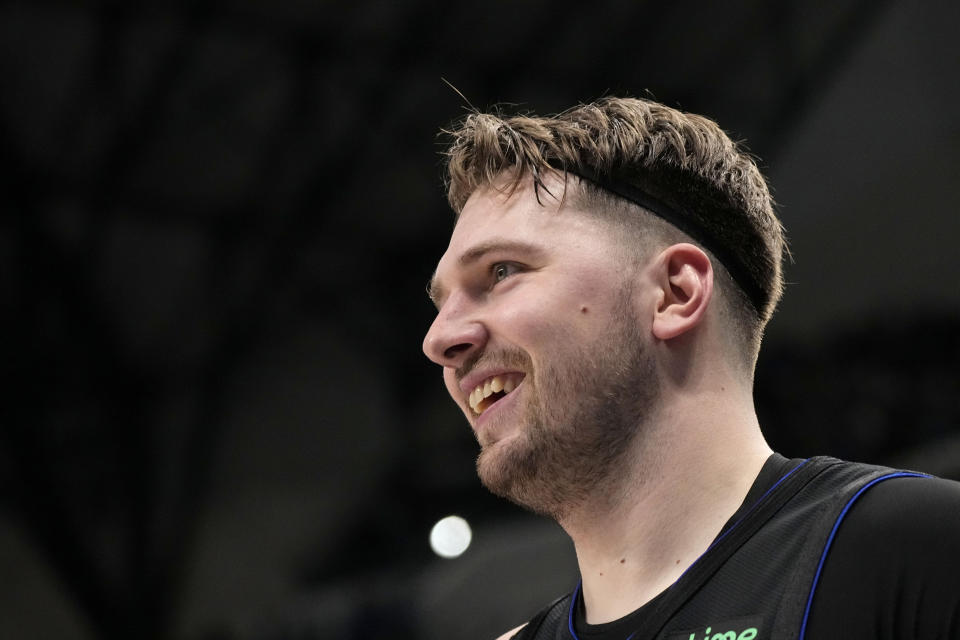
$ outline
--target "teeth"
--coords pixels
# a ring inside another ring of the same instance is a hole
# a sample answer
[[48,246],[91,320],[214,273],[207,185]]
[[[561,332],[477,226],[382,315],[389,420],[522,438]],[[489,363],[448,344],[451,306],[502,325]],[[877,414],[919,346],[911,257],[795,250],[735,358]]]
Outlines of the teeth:
[[482,410],[479,408],[485,399],[498,392],[509,393],[513,391],[517,386],[518,382],[514,376],[509,375],[505,376],[495,376],[485,381],[483,385],[479,385],[468,395],[468,404],[475,414],[479,415],[485,411],[487,407]]

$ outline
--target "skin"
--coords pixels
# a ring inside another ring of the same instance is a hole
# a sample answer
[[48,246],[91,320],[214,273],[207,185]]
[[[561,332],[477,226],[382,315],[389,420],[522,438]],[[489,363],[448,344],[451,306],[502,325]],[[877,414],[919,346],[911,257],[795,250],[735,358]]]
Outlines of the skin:
[[[458,399],[482,447],[477,472],[487,488],[532,510],[562,520],[567,512],[611,484],[610,474],[620,468],[629,441],[638,433],[637,420],[649,411],[657,381],[633,320],[632,295],[624,253],[612,241],[612,230],[580,212],[543,207],[527,198],[508,198],[494,191],[489,204],[481,198],[468,204],[455,231],[450,249],[440,262],[435,283],[441,312],[425,342],[435,357],[447,363],[445,378],[450,395]],[[523,377],[519,388],[478,417],[466,404],[465,394],[480,380],[500,372]]]
[[[742,501],[770,451],[761,435],[753,409],[750,378],[729,361],[729,348],[714,300],[712,265],[704,252],[687,242],[657,248],[638,258],[610,225],[564,200],[564,206],[541,191],[539,203],[529,181],[510,196],[496,186],[479,189],[468,199],[431,285],[439,312],[424,341],[424,353],[442,367],[447,390],[463,411],[481,446],[477,472],[490,489],[556,519],[575,542],[588,623],[602,623],[625,616],[670,586],[707,547]],[[466,401],[476,381],[497,372],[525,376],[517,389],[478,418]],[[550,193],[562,194],[564,185],[552,176],[547,183]]]

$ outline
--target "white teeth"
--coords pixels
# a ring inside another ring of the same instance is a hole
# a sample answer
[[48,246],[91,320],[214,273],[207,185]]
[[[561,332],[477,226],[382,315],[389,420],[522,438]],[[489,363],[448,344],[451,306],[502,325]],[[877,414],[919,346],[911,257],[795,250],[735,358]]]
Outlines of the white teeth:
[[513,378],[507,378],[503,383],[502,387],[505,393],[510,393],[516,388],[516,384]]
[[490,383],[490,387],[493,392],[499,392],[503,390],[504,386],[503,380],[498,376],[492,379]]
[[487,380],[484,385],[483,390],[483,397],[485,398],[490,396],[493,392],[491,388],[491,384],[490,380]]

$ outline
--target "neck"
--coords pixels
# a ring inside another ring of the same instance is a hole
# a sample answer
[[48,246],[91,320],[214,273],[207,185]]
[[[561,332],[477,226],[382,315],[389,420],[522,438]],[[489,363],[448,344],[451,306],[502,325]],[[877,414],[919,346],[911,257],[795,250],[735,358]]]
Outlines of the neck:
[[634,445],[626,471],[614,484],[566,514],[561,523],[575,544],[582,580],[582,588],[588,623],[595,624],[617,619],[640,607],[672,584],[710,545],[726,522],[740,506],[768,456],[772,453],[761,436],[751,401],[734,403],[720,393],[715,397],[699,397],[687,403],[679,402],[659,414],[656,424],[642,430],[643,435]]

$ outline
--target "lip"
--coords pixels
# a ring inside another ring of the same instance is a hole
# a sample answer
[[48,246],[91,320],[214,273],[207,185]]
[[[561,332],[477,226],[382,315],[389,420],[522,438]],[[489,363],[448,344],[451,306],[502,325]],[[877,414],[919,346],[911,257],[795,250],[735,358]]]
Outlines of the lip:
[[[473,415],[473,429],[482,443],[487,439],[494,441],[499,440],[504,434],[495,433],[503,429],[503,423],[495,424],[491,425],[490,422],[500,413],[511,408],[516,404],[518,392],[523,388],[525,380],[524,378],[512,392],[492,405],[480,415]],[[480,435],[481,430],[490,431],[491,429],[495,432],[487,435],[484,439]]]

